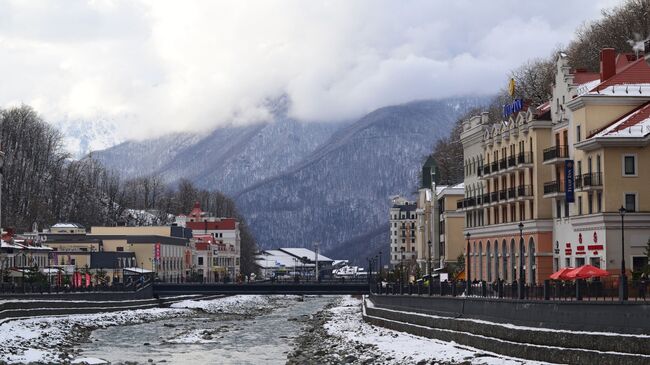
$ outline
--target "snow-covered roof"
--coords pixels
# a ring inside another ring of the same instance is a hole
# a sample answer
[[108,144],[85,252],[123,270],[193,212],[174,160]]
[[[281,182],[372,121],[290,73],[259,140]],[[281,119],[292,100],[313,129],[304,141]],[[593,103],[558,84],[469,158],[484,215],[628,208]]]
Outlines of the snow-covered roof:
[[130,268],[125,268],[122,270],[135,273],[145,274],[148,273],[152,273],[152,271],[150,270],[138,267],[132,267]]
[[650,102],[649,102],[642,105],[626,115],[615,121],[607,127],[590,138],[638,138],[647,136],[650,132]]
[[[265,268],[282,267],[280,266],[288,267],[292,267],[296,265],[302,265],[296,258],[286,253],[279,250],[265,250],[260,254],[256,256],[256,263],[261,267]],[[306,264],[307,267],[311,264]]]
[[51,227],[53,228],[86,228],[80,224],[76,223],[67,223],[59,222],[61,223],[56,223],[56,224]]
[[[305,248],[280,248],[279,250],[297,258],[301,258],[305,257],[309,260],[314,261],[316,256],[316,252]],[[319,261],[333,261],[333,260],[319,253],[318,258]]]

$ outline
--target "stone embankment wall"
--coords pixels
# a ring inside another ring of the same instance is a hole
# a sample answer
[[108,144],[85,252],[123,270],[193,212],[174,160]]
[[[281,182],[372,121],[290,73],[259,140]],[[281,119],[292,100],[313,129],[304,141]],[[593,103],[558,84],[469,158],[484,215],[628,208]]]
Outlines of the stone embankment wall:
[[49,316],[111,312],[126,310],[145,309],[159,307],[165,307],[182,300],[191,299],[215,299],[224,295],[213,295],[209,296],[197,295],[188,295],[157,298],[154,294],[151,285],[137,291],[123,292],[96,292],[74,293],[14,295],[0,298],[0,323],[13,319],[41,316]]
[[[596,332],[587,332],[544,328],[540,325],[528,326],[515,325],[503,320],[495,321],[464,317],[461,313],[462,308],[457,308],[453,311],[440,311],[436,314],[430,314],[436,307],[434,299],[430,297],[428,311],[400,308],[399,303],[404,304],[403,299],[397,302],[398,297],[384,297],[372,296],[364,301],[364,319],[372,324],[421,336],[449,341],[504,355],[540,361],[574,364],[592,363],[597,364],[650,364],[650,336],[644,335]],[[518,307],[517,312],[527,311]],[[533,307],[527,310],[539,310]],[[464,304],[457,301],[458,306]]]

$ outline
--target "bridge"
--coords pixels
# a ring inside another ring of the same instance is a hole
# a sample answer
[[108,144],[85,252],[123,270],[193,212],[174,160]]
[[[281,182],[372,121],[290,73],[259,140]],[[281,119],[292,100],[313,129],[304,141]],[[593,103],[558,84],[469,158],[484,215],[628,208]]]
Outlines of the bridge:
[[197,294],[210,295],[223,294],[254,295],[252,294],[265,295],[281,295],[285,294],[290,295],[356,295],[369,294],[370,291],[368,283],[355,282],[351,283],[331,282],[326,283],[250,283],[234,284],[212,283],[153,283],[153,295],[162,296]]

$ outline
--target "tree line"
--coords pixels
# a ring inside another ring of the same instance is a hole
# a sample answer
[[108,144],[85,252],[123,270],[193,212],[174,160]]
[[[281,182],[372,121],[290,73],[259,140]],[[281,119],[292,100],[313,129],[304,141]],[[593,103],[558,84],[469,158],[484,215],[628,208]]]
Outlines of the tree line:
[[0,226],[18,231],[28,231],[34,228],[46,228],[58,222],[75,222],[86,226],[155,225],[172,223],[174,215],[189,213],[195,201],[199,201],[203,209],[221,217],[233,217],[239,219],[241,234],[241,270],[245,273],[255,272],[254,257],[257,247],[255,239],[232,199],[217,191],[210,191],[196,188],[189,180],[182,180],[175,186],[166,185],[160,176],[148,176],[125,180],[121,179],[117,172],[109,170],[91,155],[79,160],[73,160],[64,147],[62,134],[42,119],[29,105],[0,109],[0,149],[5,153],[2,171],[2,190]]
[[[557,56],[560,46],[547,57],[529,60],[510,72],[504,82],[504,86],[484,109],[473,109],[461,116],[455,123],[449,136],[439,139],[434,146],[432,153],[439,169],[440,183],[444,185],[456,184],[463,181],[463,149],[459,139],[462,128],[462,122],[472,116],[487,110],[491,121],[501,120],[502,106],[512,100],[506,89],[507,80],[511,78],[515,80],[516,86],[514,97],[528,101],[534,107],[551,100]],[[613,48],[620,53],[629,53],[642,52],[643,42],[650,39],[650,0],[629,0],[619,6],[602,12],[602,18],[582,24],[575,32],[575,37],[563,51],[568,55],[569,64],[572,68],[595,72],[599,70],[599,51],[604,48]]]

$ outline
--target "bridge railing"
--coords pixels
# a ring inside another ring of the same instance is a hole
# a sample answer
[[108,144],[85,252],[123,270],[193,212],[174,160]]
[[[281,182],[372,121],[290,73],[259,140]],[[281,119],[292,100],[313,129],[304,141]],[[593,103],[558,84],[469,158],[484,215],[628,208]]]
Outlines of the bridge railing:
[[[575,300],[598,301],[619,301],[619,290],[615,282],[606,282],[578,280],[574,282],[563,282],[546,280],[543,284],[527,283],[520,287],[516,281],[508,283],[503,281],[493,283],[481,282],[475,282],[470,285],[469,294],[465,281],[449,282],[435,282],[430,285],[419,283],[407,283],[393,282],[373,283],[370,290],[377,295],[418,295],[441,296],[464,296],[516,300],[520,299],[527,300],[549,300],[570,301]],[[648,293],[648,282],[641,280],[632,280],[628,287],[628,297],[629,301],[646,303],[650,302],[650,293]]]

